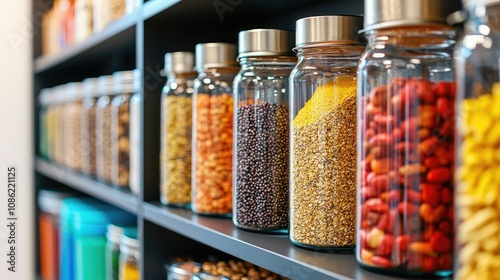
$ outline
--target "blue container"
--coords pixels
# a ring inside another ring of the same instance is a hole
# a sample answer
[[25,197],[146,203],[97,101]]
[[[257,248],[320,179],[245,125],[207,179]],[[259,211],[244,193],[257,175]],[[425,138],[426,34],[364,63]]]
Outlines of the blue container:
[[60,247],[60,280],[105,280],[106,276],[105,267],[106,228],[109,223],[125,225],[131,226],[136,224],[136,216],[115,207],[93,198],[68,198],[63,200],[61,208]]

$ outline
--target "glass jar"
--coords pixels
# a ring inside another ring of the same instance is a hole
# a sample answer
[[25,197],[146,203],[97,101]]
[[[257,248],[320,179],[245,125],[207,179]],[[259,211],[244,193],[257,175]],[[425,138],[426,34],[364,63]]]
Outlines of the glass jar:
[[51,93],[50,89],[42,89],[39,94],[38,98],[39,106],[39,128],[38,141],[39,155],[44,158],[48,159],[49,150],[48,143],[48,139],[49,115],[48,115],[51,99]]
[[[130,112],[129,140],[130,144],[129,163],[129,186],[131,191],[134,195],[139,196],[141,188],[141,179],[140,175],[141,169],[141,164],[142,146],[140,143],[140,138],[142,134],[143,136],[141,122],[142,95],[140,92],[140,81],[138,80],[136,85],[136,93],[132,95],[129,102]],[[139,78],[139,72],[136,78]]]
[[111,114],[111,177],[112,184],[116,187],[125,188],[129,189],[130,162],[129,160],[130,152],[130,100],[133,95],[139,92],[140,88],[140,82],[139,77],[140,73],[137,69],[130,71],[115,72],[113,75],[115,96],[112,101]]
[[500,258],[499,241],[499,222],[500,217],[499,192],[499,181],[495,180],[498,175],[499,163],[498,159],[500,138],[496,135],[500,132],[498,108],[500,97],[499,61],[500,57],[500,1],[496,0],[482,1],[475,0],[466,2],[466,8],[469,12],[469,18],[455,57],[458,84],[457,113],[458,127],[457,142],[456,176],[457,184],[455,210],[456,210],[457,244],[455,279],[500,279],[500,267],[496,264]]
[[192,119],[192,95],[194,91],[193,87],[196,74],[193,69],[194,65],[194,57],[192,53],[188,52],[176,52],[165,54],[165,71],[167,74],[167,81],[162,93],[161,104],[161,126],[160,169],[160,200],[165,205],[184,207],[190,206],[191,201],[191,183]]
[[236,46],[226,43],[208,43],[196,45],[196,68],[199,73],[194,86],[193,115],[193,147],[192,204],[194,213],[224,216],[230,216],[232,212],[232,145],[233,123],[233,105],[232,82],[239,70],[236,60]]
[[124,232],[124,228],[116,225],[109,224],[107,227],[107,231],[106,236],[107,240],[106,247],[106,279],[111,280],[119,280],[119,270],[120,266],[119,262],[120,258],[120,241],[122,236]]
[[93,0],[75,0],[74,15],[74,38],[77,43],[82,41],[92,35],[93,27]]
[[81,170],[83,174],[94,176],[96,175],[96,115],[97,101],[100,94],[98,90],[97,78],[90,78],[83,80],[84,98],[82,102],[81,125]]
[[81,129],[80,124],[82,108],[83,90],[81,82],[74,82],[66,84],[66,93],[68,96],[68,101],[65,106],[64,129],[65,148],[64,159],[65,166],[77,171],[81,171],[81,140],[80,142],[81,134]]
[[377,271],[407,275],[437,275],[444,276],[452,274],[453,234],[453,208],[454,104],[453,100],[455,86],[452,59],[456,33],[452,28],[446,25],[445,19],[453,7],[448,1],[409,1],[399,0],[396,4],[403,9],[387,18],[382,16],[386,10],[393,9],[387,2],[365,1],[366,20],[364,33],[369,41],[367,48],[360,61],[358,99],[361,103],[359,107],[358,160],[358,244],[356,252],[357,259],[362,267]]
[[[356,216],[356,186],[355,182],[356,166],[356,98],[357,80],[356,69],[359,58],[364,48],[357,33],[362,25],[362,17],[354,16],[321,16],[299,19],[296,24],[296,50],[299,60],[290,77],[291,107],[290,176],[290,239],[294,245],[308,249],[352,252],[355,246]],[[326,33],[333,25],[336,32]]]
[[96,133],[95,143],[96,159],[96,177],[101,181],[107,183],[111,183],[111,167],[112,163],[111,156],[111,138],[112,134],[111,129],[111,101],[114,97],[113,84],[113,76],[102,76],[98,78],[98,90],[100,95],[96,105],[96,125],[95,129]]
[[131,237],[125,233],[121,238],[120,241],[120,280],[140,280],[140,273],[139,269],[140,257],[139,242],[135,237]]
[[201,268],[201,264],[196,262],[190,261],[185,261],[187,262],[182,262],[174,263],[170,265],[166,266],[167,270],[167,280],[191,280],[194,274],[198,273],[199,272]]
[[47,152],[47,159],[51,161],[55,161],[55,152],[56,144],[55,140],[56,132],[56,115],[57,109],[58,95],[56,87],[50,89],[50,93],[47,98],[49,103],[47,104],[46,119],[46,130]]
[[60,85],[54,88],[55,93],[54,113],[54,139],[53,160],[59,165],[63,166],[64,164],[65,141],[64,136],[65,108],[68,96],[66,93],[66,85]]
[[293,32],[274,29],[256,29],[239,32],[239,54],[238,59],[242,67],[234,81],[235,106],[234,110],[233,167],[233,223],[240,228],[258,231],[270,231],[287,233],[288,227],[289,193],[289,114],[288,105],[289,97],[288,78],[297,60],[292,51],[293,45]]

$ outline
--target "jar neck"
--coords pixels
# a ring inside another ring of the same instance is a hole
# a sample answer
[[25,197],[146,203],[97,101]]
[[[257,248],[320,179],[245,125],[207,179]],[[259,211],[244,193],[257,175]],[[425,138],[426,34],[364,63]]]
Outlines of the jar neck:
[[419,26],[397,27],[374,30],[367,31],[365,35],[368,40],[368,48],[383,50],[385,46],[395,46],[399,48],[410,49],[420,49],[424,48],[428,49],[439,48],[453,48],[456,42],[456,31],[450,27],[442,25],[430,25],[426,26]]
[[297,62],[297,58],[294,56],[263,56],[261,57],[243,57],[239,59],[240,64],[244,70],[251,68],[260,67],[264,68],[287,67],[293,68]]
[[472,30],[478,33],[485,35],[489,35],[490,31],[496,32],[500,32],[500,3],[486,6],[482,5],[474,6],[469,8],[469,19],[466,25],[466,29]]
[[167,83],[175,82],[178,83],[186,83],[187,80],[193,80],[197,77],[197,73],[195,72],[183,73],[179,73],[169,72],[171,73],[167,73]]
[[299,59],[306,58],[304,59],[313,58],[348,58],[359,59],[362,53],[365,49],[365,46],[361,45],[345,45],[347,44],[340,45],[326,44],[324,45],[313,46],[309,46],[306,48],[296,48],[294,49]]

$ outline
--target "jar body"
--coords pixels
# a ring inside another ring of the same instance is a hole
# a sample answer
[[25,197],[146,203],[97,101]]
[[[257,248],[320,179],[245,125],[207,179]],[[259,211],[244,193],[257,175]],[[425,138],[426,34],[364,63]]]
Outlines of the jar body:
[[134,248],[129,248],[123,251],[123,245],[121,246],[122,250],[120,252],[120,275],[119,280],[139,280],[140,276],[139,265],[140,259],[138,250]]
[[384,272],[414,275],[428,274],[448,275],[452,272],[453,217],[453,206],[454,109],[455,83],[452,68],[452,53],[455,42],[455,33],[450,28],[442,26],[430,26],[377,30],[367,34],[369,44],[360,62],[358,98],[360,102],[358,114],[359,123],[358,142],[358,245],[356,251],[357,260],[363,267]]
[[111,112],[111,181],[114,186],[122,188],[129,188],[130,160],[129,162],[130,150],[130,136],[129,132],[130,126],[130,100],[133,94],[134,93],[123,93],[114,97],[112,101]]
[[[470,12],[471,18],[468,22],[465,35],[462,39],[456,54],[457,83],[458,87],[457,110],[457,119],[463,122],[458,126],[457,153],[457,185],[456,198],[457,256],[458,263],[456,267],[455,279],[495,279],[500,277],[500,269],[489,260],[495,260],[500,257],[500,253],[496,245],[498,241],[498,219],[500,219],[498,202],[499,187],[498,182],[491,179],[498,174],[498,160],[496,156],[499,150],[500,139],[495,136],[500,132],[498,124],[498,106],[500,99],[500,84],[498,59],[500,59],[500,27],[497,20],[500,15],[500,4],[495,4],[485,7],[472,7]],[[484,8],[484,13],[481,17],[474,12]]]
[[77,171],[81,171],[81,164],[82,160],[81,156],[81,143],[80,139],[81,135],[81,123],[82,101],[80,100],[67,103],[65,107],[64,128],[65,149],[64,154],[64,160],[65,166]]
[[[317,47],[298,50],[299,61],[290,77],[291,105],[290,190],[290,239],[294,245],[316,250],[321,249],[339,251],[352,251],[355,245],[355,215],[356,203],[355,199],[356,189],[355,181],[356,159],[356,93],[357,79],[356,72],[357,62],[364,46],[341,46]],[[334,208],[339,209],[335,211],[326,210]]]
[[40,106],[39,111],[39,140],[38,144],[39,149],[39,153],[43,158],[48,159],[48,119],[48,110],[47,106]]
[[62,103],[58,103],[54,108],[55,112],[54,113],[55,117],[54,126],[54,160],[58,165],[64,166],[64,162],[65,142],[64,136],[65,136],[64,130],[65,114],[65,108],[66,104]]
[[102,96],[98,99],[96,107],[96,142],[95,140],[96,148],[96,175],[99,180],[106,183],[111,183],[111,167],[112,163],[111,146],[111,138],[112,134],[111,129],[111,101],[113,97],[112,95],[105,95],[107,96]]
[[120,280],[119,275],[120,277],[120,243],[118,242],[113,242],[108,239],[106,246],[106,257],[105,255],[106,263],[106,279],[113,280]]
[[296,62],[295,57],[262,57],[260,58],[245,58],[240,61],[242,68],[234,81],[235,106],[234,111],[233,166],[233,223],[240,228],[259,231],[279,231],[286,232],[288,228],[289,190],[289,136],[289,112],[288,108],[289,96],[289,85],[288,78]]
[[82,101],[81,126],[81,169],[82,173],[92,176],[96,176],[96,106],[97,98],[93,97],[87,97]]
[[47,152],[47,159],[53,161],[54,161],[55,155],[55,136],[56,130],[55,132],[56,112],[56,104],[52,104],[47,108],[46,117],[46,130]]
[[192,163],[191,159],[192,155],[192,104],[194,80],[194,74],[188,75],[181,75],[170,77],[163,90],[161,101],[161,124],[160,179],[160,200],[165,205],[184,207],[188,207],[191,202],[191,167]]
[[193,107],[193,146],[192,159],[193,163],[192,188],[192,208],[195,213],[217,215],[230,216],[232,212],[232,145],[233,123],[233,105],[232,82],[239,69],[234,68],[220,69],[214,68],[201,72],[195,81]]
[[141,127],[140,123],[141,105],[141,93],[135,93],[130,100],[130,127],[129,131],[130,137],[130,153],[129,157],[130,165],[129,185],[131,190],[134,195],[139,196],[140,191],[141,187],[140,176],[140,170],[141,166],[140,159],[142,153],[140,143]]

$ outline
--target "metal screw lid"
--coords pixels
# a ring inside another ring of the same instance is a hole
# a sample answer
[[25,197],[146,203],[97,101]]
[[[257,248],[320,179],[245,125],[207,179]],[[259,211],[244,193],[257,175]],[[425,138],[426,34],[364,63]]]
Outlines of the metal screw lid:
[[104,75],[106,76],[101,76],[97,78],[98,80],[98,91],[101,96],[112,95],[113,95],[113,76],[109,75]]
[[194,72],[193,67],[194,69],[194,54],[190,52],[174,52],[170,53],[166,53],[164,57],[165,63],[165,72],[170,73],[189,73]]
[[81,82],[71,82],[66,84],[66,89],[68,96],[68,101],[72,101],[79,100],[83,98],[83,87]]
[[82,81],[82,82],[84,94],[87,97],[94,97],[99,95],[98,84],[98,78],[87,78]]
[[236,59],[236,47],[234,44],[226,43],[205,43],[201,44],[196,44],[196,68],[200,71],[207,68],[230,67],[235,67],[238,65]]
[[127,93],[138,92],[140,89],[140,72],[137,68],[133,70],[115,72],[113,73],[114,93],[116,94]]
[[359,16],[345,15],[334,15],[330,16],[318,16],[303,18],[296,21],[296,47],[305,47],[309,45],[315,45],[321,43],[344,44],[360,44],[361,37],[358,33],[361,28],[362,30],[363,17]]
[[239,32],[239,37],[238,48],[239,54],[238,59],[244,57],[267,56],[294,56],[292,49],[294,45],[293,39],[294,35],[291,31],[275,29],[253,29]]
[[107,227],[107,232],[106,236],[109,241],[113,243],[118,244],[120,243],[121,236],[122,236],[124,232],[124,228],[116,225],[110,224]]
[[399,26],[404,26],[428,24],[435,24],[446,25],[446,19],[449,14],[459,9],[459,1],[441,0],[365,0],[364,7],[365,12],[364,25],[364,31]]

